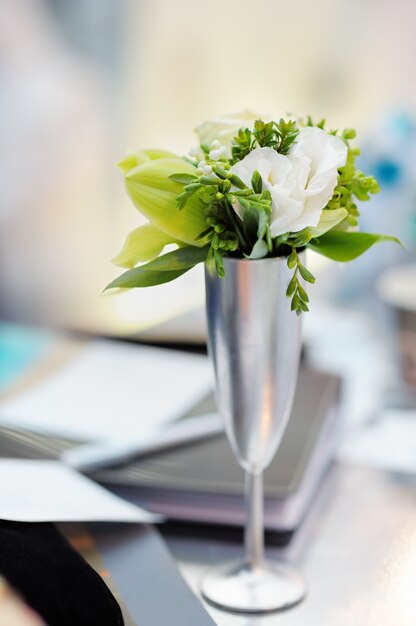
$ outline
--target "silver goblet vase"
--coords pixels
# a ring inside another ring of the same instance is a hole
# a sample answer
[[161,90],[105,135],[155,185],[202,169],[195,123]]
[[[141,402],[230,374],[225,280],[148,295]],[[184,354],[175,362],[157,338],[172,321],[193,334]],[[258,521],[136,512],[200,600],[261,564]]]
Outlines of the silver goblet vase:
[[292,273],[287,266],[285,257],[258,260],[224,258],[225,277],[221,279],[209,267],[205,270],[209,352],[214,365],[217,405],[224,420],[226,433],[236,458],[246,473],[246,502],[245,557],[241,562],[226,563],[208,571],[201,583],[201,591],[205,599],[219,608],[244,613],[265,613],[287,608],[298,603],[305,595],[304,580],[293,567],[283,562],[267,560],[264,555],[263,494],[262,472],[272,460],[280,441],[291,411],[298,372],[301,343],[301,322],[299,317],[290,310],[290,299],[285,295]]

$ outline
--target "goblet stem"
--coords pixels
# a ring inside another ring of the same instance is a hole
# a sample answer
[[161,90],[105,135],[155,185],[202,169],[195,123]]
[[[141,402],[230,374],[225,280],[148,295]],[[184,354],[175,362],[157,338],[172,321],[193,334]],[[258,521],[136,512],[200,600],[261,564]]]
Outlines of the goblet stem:
[[246,562],[250,569],[254,570],[262,566],[264,558],[264,537],[263,514],[263,472],[255,473],[247,469],[245,477],[245,498],[246,512],[245,535],[245,554]]

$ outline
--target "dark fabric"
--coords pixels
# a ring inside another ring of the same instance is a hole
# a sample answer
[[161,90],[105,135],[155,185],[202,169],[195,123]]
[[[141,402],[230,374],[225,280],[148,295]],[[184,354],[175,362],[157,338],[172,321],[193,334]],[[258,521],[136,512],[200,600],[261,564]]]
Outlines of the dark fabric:
[[4,521],[0,521],[0,572],[49,626],[122,626],[124,622],[119,605],[102,579],[69,544],[53,525],[48,523],[25,523]]

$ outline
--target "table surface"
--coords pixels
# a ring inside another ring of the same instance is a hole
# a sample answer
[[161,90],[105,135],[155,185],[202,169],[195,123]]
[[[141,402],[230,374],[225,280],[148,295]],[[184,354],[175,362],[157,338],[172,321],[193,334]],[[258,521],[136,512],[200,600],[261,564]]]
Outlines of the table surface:
[[[251,617],[229,614],[207,606],[217,626],[416,626],[416,477],[408,475],[343,464],[335,464],[329,473],[306,520],[288,548],[283,551],[270,549],[269,556],[282,557],[298,565],[304,574],[308,584],[308,595],[300,605],[285,612],[259,617]],[[349,402],[347,414],[354,415],[354,407],[359,406],[361,413],[369,414],[368,397],[380,397],[378,381],[365,378],[367,372],[375,379],[375,364],[385,363],[387,359],[365,348],[355,326],[349,362],[347,358],[348,341],[341,352],[345,367],[338,370],[332,360],[336,351],[330,349],[326,357],[320,353],[319,362],[332,371],[339,371],[345,377],[349,371],[355,375],[355,385],[347,381],[354,403]],[[166,540],[187,582],[197,594],[201,575],[207,566],[241,556],[242,548],[237,544],[191,538],[170,537]],[[360,370],[357,365],[357,354],[368,355]],[[359,338],[359,351],[356,345]]]
[[[314,504],[310,515],[287,549],[268,549],[269,556],[282,557],[298,565],[307,579],[308,595],[300,605],[287,611],[259,617],[234,615],[206,606],[218,626],[414,626],[416,622],[416,481],[414,477],[365,468],[336,464],[332,468]],[[207,566],[241,556],[241,547],[235,544],[199,539],[168,537],[169,546],[191,588],[197,593],[200,578]]]

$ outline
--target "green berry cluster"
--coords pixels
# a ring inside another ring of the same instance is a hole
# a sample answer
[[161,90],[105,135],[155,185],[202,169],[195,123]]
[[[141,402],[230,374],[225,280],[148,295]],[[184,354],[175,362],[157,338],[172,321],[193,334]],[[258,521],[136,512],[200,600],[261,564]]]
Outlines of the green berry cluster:
[[292,251],[287,260],[287,264],[290,269],[295,269],[293,276],[288,286],[286,293],[287,296],[292,298],[291,303],[291,310],[296,312],[297,316],[298,315],[309,310],[308,306],[309,298],[300,280],[299,276],[305,281],[312,284],[315,282],[315,278],[312,274],[306,267],[302,265],[300,258],[295,247],[293,247]]

